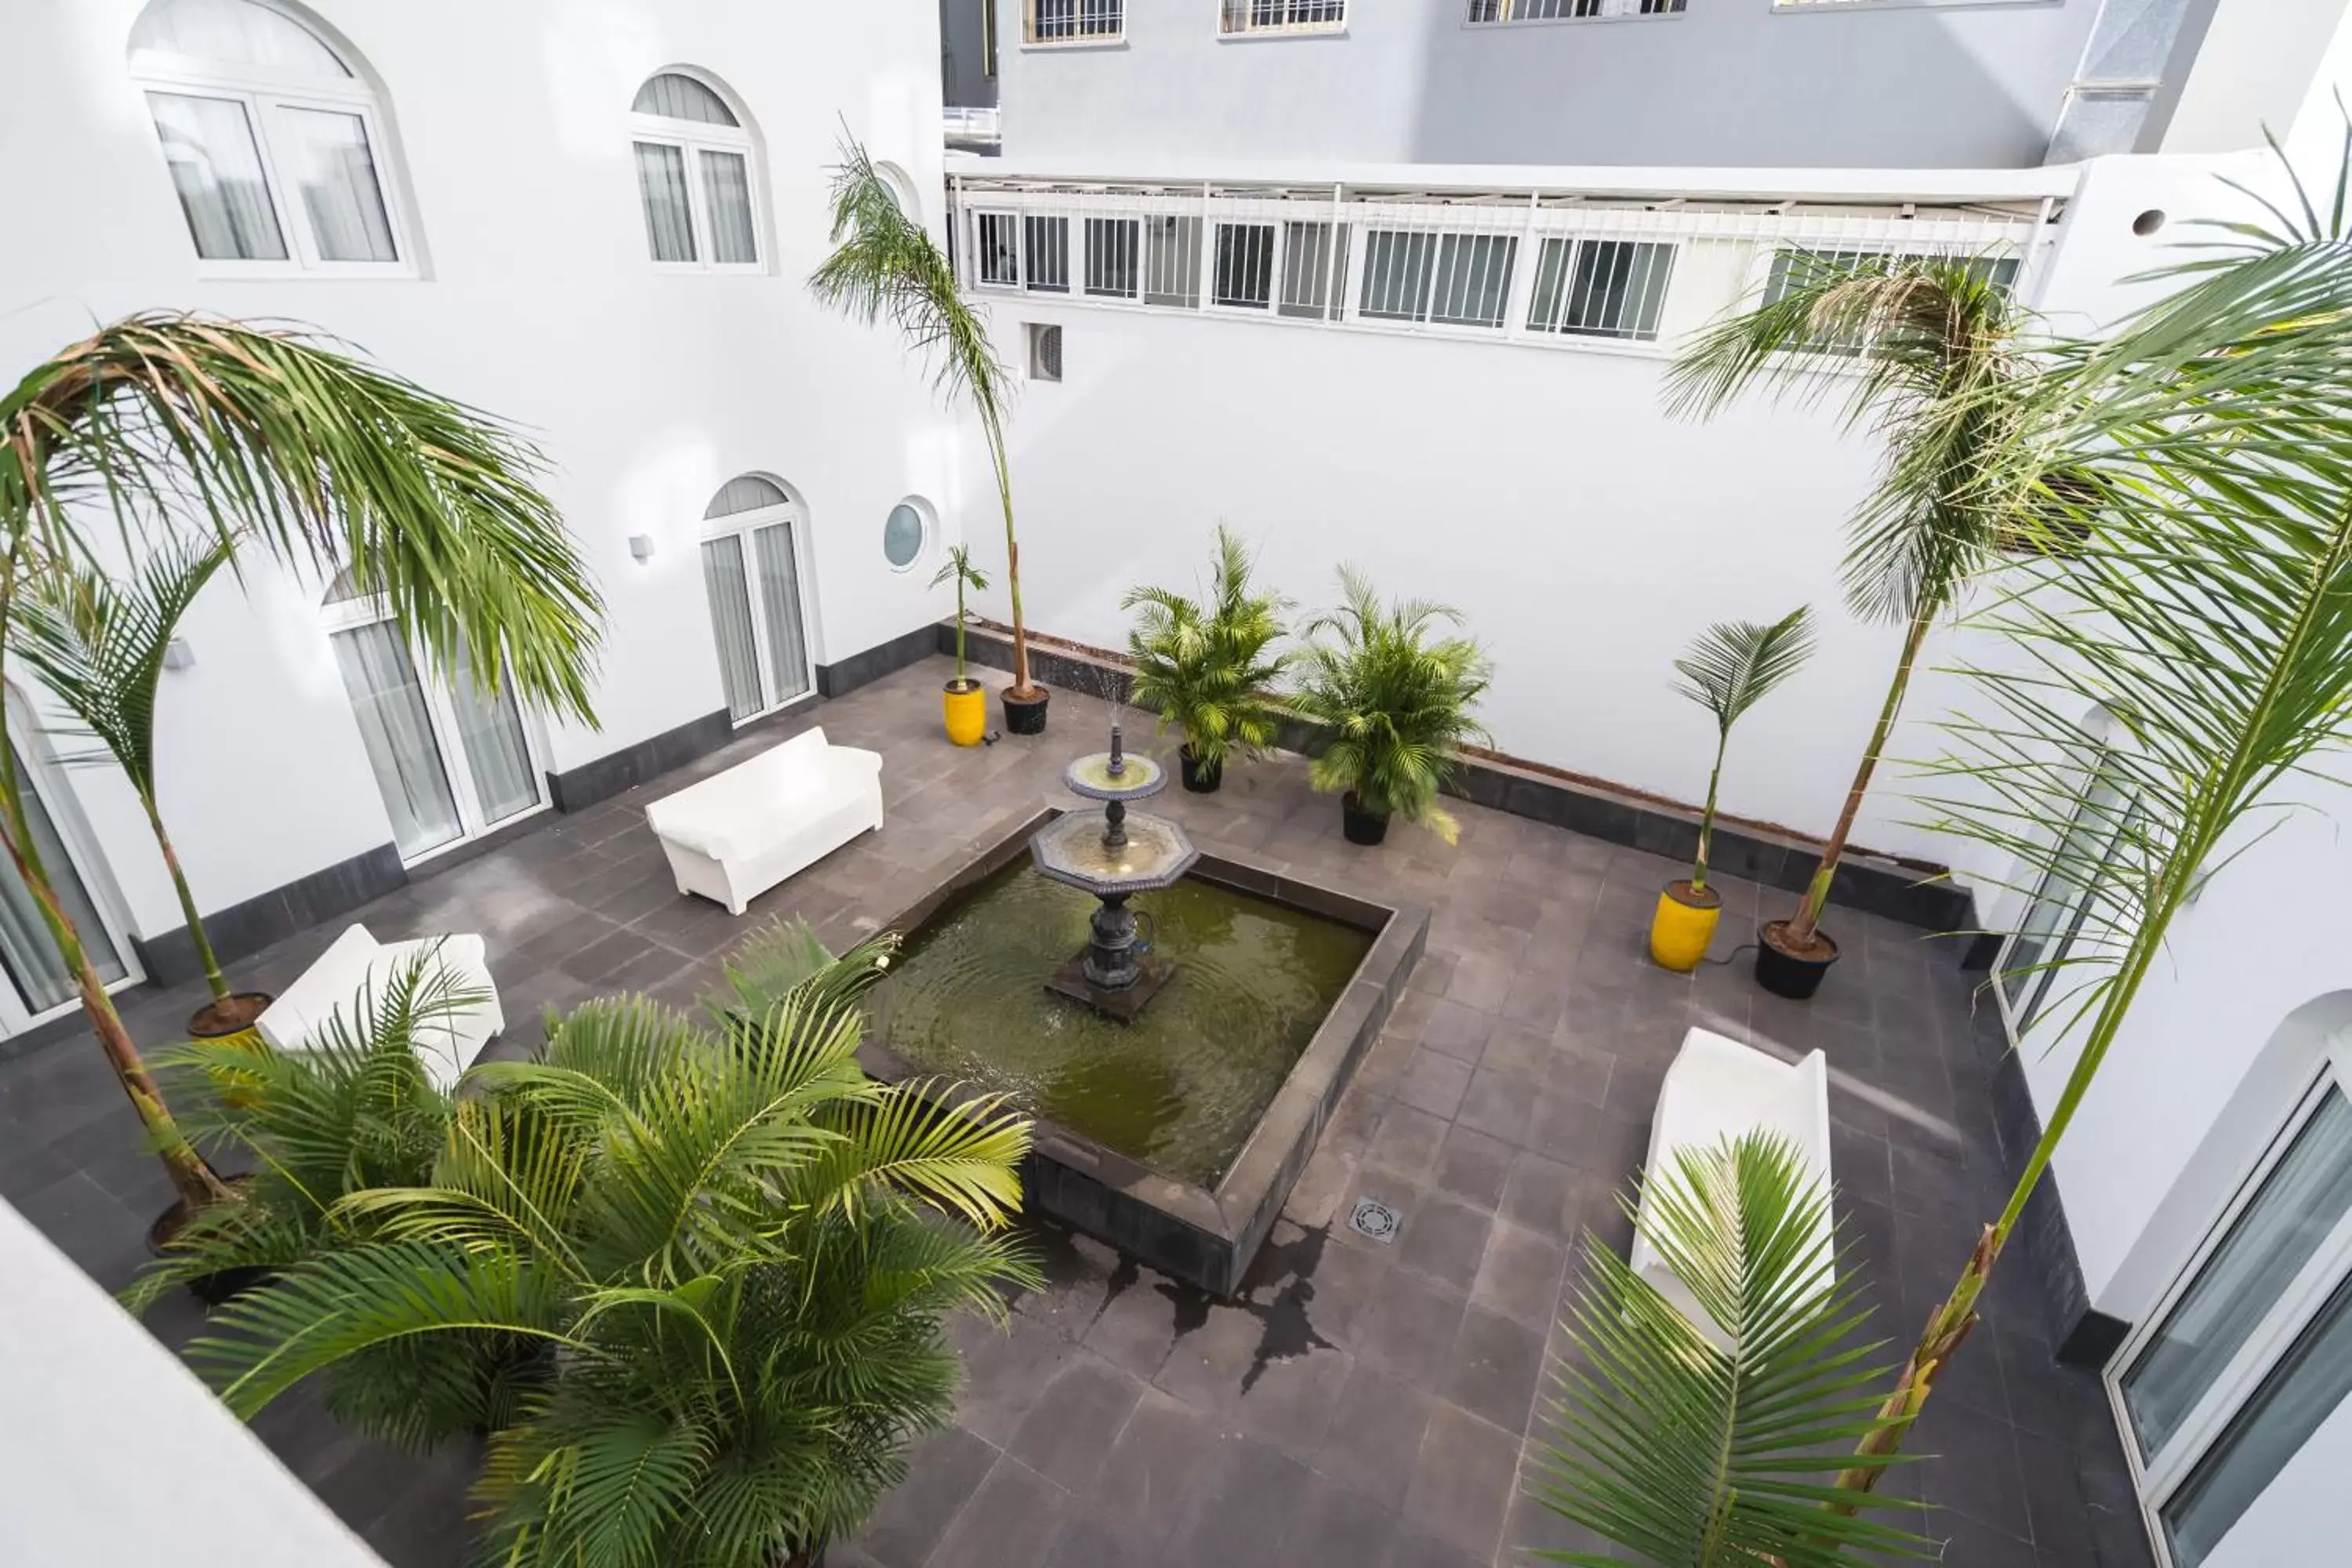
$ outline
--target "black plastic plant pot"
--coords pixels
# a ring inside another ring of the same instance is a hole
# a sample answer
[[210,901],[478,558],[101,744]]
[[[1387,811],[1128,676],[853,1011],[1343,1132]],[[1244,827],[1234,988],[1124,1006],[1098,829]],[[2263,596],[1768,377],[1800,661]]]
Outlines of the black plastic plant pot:
[[1218,791],[1222,783],[1223,759],[1204,764],[1196,761],[1190,746],[1180,747],[1179,756],[1181,784],[1186,791],[1197,794],[1211,794]]
[[1825,933],[1816,929],[1814,940],[1822,951],[1810,955],[1790,952],[1777,941],[1787,922],[1774,920],[1760,926],[1754,971],[1757,983],[1769,994],[1791,1000],[1811,1000],[1839,955],[1838,944]]
[[1348,842],[1366,847],[1378,846],[1384,841],[1389,824],[1389,813],[1370,811],[1363,806],[1355,792],[1349,791],[1341,797],[1343,836]]
[[[221,1306],[237,1296],[268,1282],[275,1277],[273,1269],[259,1267],[233,1268],[188,1279],[184,1289],[207,1309]],[[171,1244],[193,1216],[184,1198],[175,1201],[151,1224],[146,1237],[149,1255],[160,1258],[169,1256]],[[242,1184],[246,1177],[231,1177],[231,1185]]]
[[1019,696],[1009,688],[1001,694],[1007,732],[1027,736],[1041,734],[1045,731],[1050,691],[1039,686],[1031,696]]

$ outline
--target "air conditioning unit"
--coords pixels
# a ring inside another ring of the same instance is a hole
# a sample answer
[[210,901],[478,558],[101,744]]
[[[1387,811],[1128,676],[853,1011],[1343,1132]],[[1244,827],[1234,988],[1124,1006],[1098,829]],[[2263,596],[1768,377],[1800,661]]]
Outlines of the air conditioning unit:
[[1029,350],[1029,380],[1059,383],[1063,378],[1063,328],[1060,324],[1027,323],[1026,328]]

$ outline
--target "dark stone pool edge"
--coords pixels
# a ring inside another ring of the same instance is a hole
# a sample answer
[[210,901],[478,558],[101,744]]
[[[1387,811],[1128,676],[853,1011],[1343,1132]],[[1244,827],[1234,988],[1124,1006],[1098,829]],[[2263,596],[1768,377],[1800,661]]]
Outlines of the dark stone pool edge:
[[[1192,875],[1376,932],[1371,947],[1213,1192],[1154,1171],[1045,1118],[1035,1119],[1033,1149],[1023,1168],[1026,1202],[1161,1271],[1225,1299],[1234,1295],[1284,1205],[1345,1088],[1382,1027],[1426,945],[1428,910],[1380,902],[1294,878],[1207,844]],[[1029,837],[1061,812],[1048,807],[973,845],[963,861],[880,925],[901,933],[913,931],[952,898],[1026,853]],[[870,1034],[858,1051],[867,1075],[890,1083],[932,1076]],[[961,1089],[950,1097],[960,1102],[985,1096],[979,1089]]]

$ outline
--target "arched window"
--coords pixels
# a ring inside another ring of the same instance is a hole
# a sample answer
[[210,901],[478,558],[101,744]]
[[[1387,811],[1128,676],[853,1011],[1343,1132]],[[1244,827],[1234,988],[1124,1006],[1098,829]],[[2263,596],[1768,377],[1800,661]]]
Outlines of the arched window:
[[675,70],[652,77],[639,89],[631,109],[633,147],[651,258],[657,263],[698,268],[756,270],[761,267],[759,178],[752,136],[736,110],[707,80]]
[[154,0],[133,26],[130,68],[145,98],[199,258],[238,272],[310,269],[379,273],[409,271],[402,216],[383,171],[386,142],[374,90],[335,49],[294,16],[259,0]]
[[346,569],[331,584],[321,607],[337,662],[403,859],[410,861],[476,836],[544,805],[542,775],[509,682],[484,693],[461,668],[444,682],[425,682],[383,599]]
[[739,724],[804,696],[812,689],[796,544],[805,516],[790,494],[772,480],[758,475],[743,475],[724,485],[706,509],[701,557],[726,700],[730,718]]

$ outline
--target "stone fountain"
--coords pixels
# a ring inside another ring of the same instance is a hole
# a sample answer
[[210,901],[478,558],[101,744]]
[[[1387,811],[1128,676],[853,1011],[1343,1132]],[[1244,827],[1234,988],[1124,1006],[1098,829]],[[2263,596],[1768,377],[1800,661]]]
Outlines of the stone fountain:
[[1067,812],[1037,833],[1029,844],[1034,863],[1041,875],[1095,895],[1100,904],[1091,917],[1088,946],[1062,964],[1046,983],[1047,988],[1123,1021],[1133,1019],[1174,975],[1174,964],[1165,957],[1137,952],[1138,913],[1127,904],[1132,895],[1172,887],[1200,858],[1181,826],[1162,817],[1128,810],[1128,803],[1158,794],[1168,781],[1165,768],[1150,757],[1125,753],[1120,726],[1112,725],[1109,751],[1078,758],[1064,773],[1065,786],[1083,798],[1103,803],[1101,810]]

